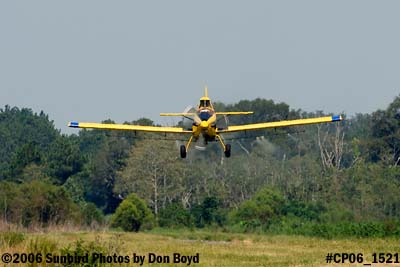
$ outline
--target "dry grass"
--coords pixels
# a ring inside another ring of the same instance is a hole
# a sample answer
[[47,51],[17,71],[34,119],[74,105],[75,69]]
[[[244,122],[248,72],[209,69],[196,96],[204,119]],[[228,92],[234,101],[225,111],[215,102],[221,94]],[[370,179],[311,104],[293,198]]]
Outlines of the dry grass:
[[[172,253],[179,253],[183,255],[195,255],[199,253],[200,264],[190,264],[190,266],[244,266],[248,267],[255,266],[362,266],[362,264],[326,264],[325,259],[327,253],[364,253],[364,263],[371,263],[373,252],[385,252],[400,253],[400,243],[398,239],[351,239],[329,240],[297,236],[277,236],[232,234],[217,232],[195,231],[175,231],[159,230],[148,233],[123,233],[106,231],[100,232],[67,232],[59,231],[55,232],[29,233],[24,234],[25,239],[21,242],[11,246],[6,244],[0,245],[0,253],[14,253],[31,252],[34,242],[53,251],[54,254],[59,254],[62,248],[74,248],[78,240],[82,240],[86,245],[91,242],[104,248],[107,254],[114,255],[129,256],[131,260],[133,254],[146,256],[145,266],[187,266],[187,264],[172,264]],[[171,264],[148,264],[149,253],[170,256]],[[104,265],[107,266],[140,266],[132,263],[128,265]],[[385,266],[375,264],[372,266]],[[38,265],[42,266],[53,266],[51,265]]]

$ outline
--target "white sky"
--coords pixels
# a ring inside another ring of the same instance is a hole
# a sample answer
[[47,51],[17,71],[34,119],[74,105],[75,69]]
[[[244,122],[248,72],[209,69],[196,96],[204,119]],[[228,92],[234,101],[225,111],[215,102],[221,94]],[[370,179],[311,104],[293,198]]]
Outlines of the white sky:
[[131,121],[145,116],[159,123],[168,124],[173,122],[158,117],[159,112],[180,112],[188,105],[195,105],[203,93],[204,84],[208,84],[210,97],[215,101],[233,103],[243,99],[266,98],[308,111],[323,110],[327,112],[352,114],[369,112],[385,108],[399,94],[400,82],[400,1],[232,1],[85,1],[0,1],[0,107],[7,105],[32,108],[36,113],[43,109],[63,132],[76,132],[76,130],[67,130],[66,123],[71,120],[84,121],[99,121],[110,118],[118,122]]

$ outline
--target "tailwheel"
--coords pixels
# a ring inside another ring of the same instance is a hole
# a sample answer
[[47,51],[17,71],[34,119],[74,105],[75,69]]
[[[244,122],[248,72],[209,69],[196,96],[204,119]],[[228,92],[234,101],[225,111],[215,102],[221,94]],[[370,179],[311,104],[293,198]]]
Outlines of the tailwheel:
[[180,148],[180,154],[181,158],[186,158],[186,155],[187,153],[185,145],[181,145]]
[[225,150],[224,153],[227,158],[229,158],[231,155],[231,146],[230,144],[226,144],[225,146]]

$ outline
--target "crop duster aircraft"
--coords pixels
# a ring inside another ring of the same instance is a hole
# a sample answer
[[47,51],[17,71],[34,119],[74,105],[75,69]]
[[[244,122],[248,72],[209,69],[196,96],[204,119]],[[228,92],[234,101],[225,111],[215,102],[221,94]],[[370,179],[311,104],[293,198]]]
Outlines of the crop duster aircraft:
[[208,91],[206,86],[204,96],[200,98],[199,105],[196,112],[190,113],[161,113],[160,116],[181,116],[192,119],[193,123],[190,129],[179,127],[148,126],[121,124],[110,124],[83,122],[69,122],[67,126],[75,128],[91,128],[98,129],[121,130],[149,132],[179,134],[189,136],[186,145],[180,145],[180,154],[181,158],[185,158],[192,142],[196,142],[201,136],[206,144],[211,141],[219,141],[226,157],[230,157],[231,153],[231,145],[224,142],[222,135],[228,133],[243,131],[259,130],[261,129],[294,126],[312,124],[324,123],[342,121],[343,119],[341,115],[321,117],[304,119],[288,120],[231,126],[224,128],[217,128],[217,116],[226,115],[246,115],[254,113],[250,111],[238,112],[218,112],[214,110],[211,100],[208,96]]

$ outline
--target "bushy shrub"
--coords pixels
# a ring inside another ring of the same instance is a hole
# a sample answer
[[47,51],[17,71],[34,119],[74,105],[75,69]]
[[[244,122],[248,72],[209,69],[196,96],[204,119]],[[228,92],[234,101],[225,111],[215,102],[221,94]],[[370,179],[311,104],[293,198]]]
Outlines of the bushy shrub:
[[114,227],[119,227],[123,229],[125,231],[135,231],[135,232],[139,231],[141,224],[138,210],[136,206],[128,200],[124,200],[119,206],[116,211],[112,218],[111,226]]
[[290,214],[285,216],[274,219],[270,224],[268,228],[267,232],[275,234],[301,235],[312,236],[313,234],[313,227],[315,222]]
[[9,182],[0,182],[0,193],[3,197],[2,203],[0,205],[1,208],[0,213],[5,220],[12,223],[21,224],[27,227],[34,225],[46,226],[50,224],[62,224],[73,219],[79,209],[75,203],[71,199],[65,188],[53,185],[45,181],[37,180],[32,180],[32,181],[20,184]]
[[245,201],[241,204],[237,210],[231,212],[230,216],[232,223],[241,225],[248,231],[257,228],[262,227],[263,229],[267,229],[270,223],[277,217],[281,216],[284,203],[285,202],[283,196],[277,191],[271,188],[267,187],[262,189],[258,192],[249,200]]
[[194,224],[194,220],[189,211],[183,207],[180,203],[172,203],[168,205],[165,208],[160,210],[158,221],[160,227],[192,227]]
[[144,201],[137,196],[137,195],[132,193],[125,199],[121,203],[118,207],[116,211],[113,215],[111,219],[111,226],[114,227],[121,228],[125,231],[133,231],[137,232],[141,229],[151,229],[154,225],[154,217],[151,211],[147,206]]
[[218,198],[214,197],[205,197],[203,201],[200,205],[195,205],[191,208],[190,212],[194,219],[195,226],[200,228],[211,225],[223,226],[225,224],[227,215],[226,216],[226,211],[222,207],[222,203]]
[[366,238],[372,237],[375,238],[379,238],[391,236],[400,236],[400,221],[382,222],[351,222],[329,223],[321,223],[316,221],[312,221],[291,215],[282,217],[280,220],[275,220],[268,229],[268,232],[276,234],[290,234],[310,236],[320,237],[328,239],[341,237],[345,238],[349,237]]
[[90,202],[82,204],[81,209],[82,214],[83,218],[83,223],[88,226],[92,225],[93,223],[102,224],[104,221],[104,216],[101,210],[97,208],[95,204]]
[[322,213],[321,212],[319,217],[321,222],[331,224],[336,224],[346,222],[354,222],[354,216],[351,210],[350,210],[339,203],[331,202],[333,203],[328,204],[325,210],[326,211]]
[[326,211],[326,207],[324,206],[320,203],[307,203],[300,201],[292,200],[287,202],[283,209],[283,214],[288,215],[293,215],[300,218],[307,220],[313,221],[314,220],[319,220],[320,218],[321,213],[327,212]]

